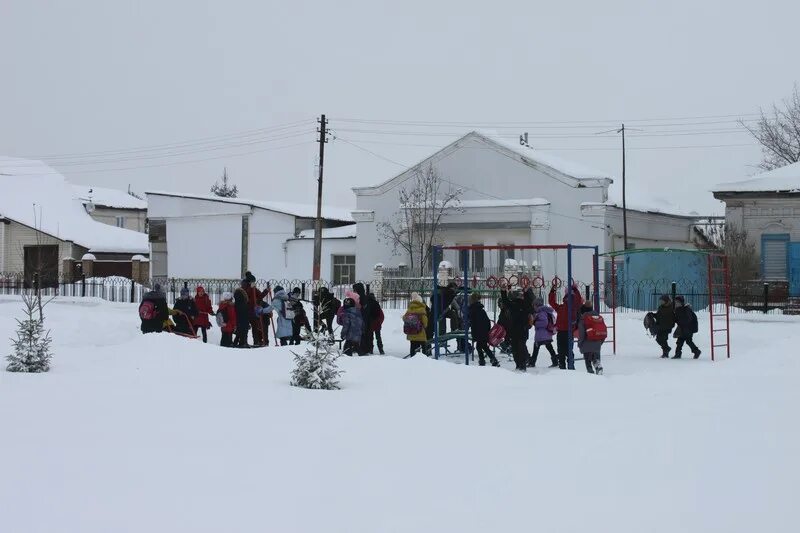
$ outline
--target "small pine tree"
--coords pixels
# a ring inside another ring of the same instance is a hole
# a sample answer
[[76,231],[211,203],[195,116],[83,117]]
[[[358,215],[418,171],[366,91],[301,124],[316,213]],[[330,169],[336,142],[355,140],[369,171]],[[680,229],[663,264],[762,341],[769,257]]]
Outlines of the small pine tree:
[[23,320],[17,319],[18,326],[17,331],[17,339],[11,339],[14,351],[11,355],[7,356],[8,364],[6,371],[36,373],[49,371],[52,355],[50,349],[51,339],[48,331],[44,330],[42,317],[35,318],[34,314],[37,307],[36,297],[30,296],[23,296],[24,308],[27,318]]
[[212,186],[210,190],[211,193],[219,197],[232,198],[236,198],[238,195],[238,187],[235,185],[229,185],[228,182],[227,170],[225,167],[224,170],[221,186],[217,181]]
[[339,370],[335,361],[341,356],[341,352],[331,340],[324,335],[308,330],[304,339],[310,342],[303,355],[293,352],[296,366],[292,371],[291,385],[302,388],[332,390],[339,389],[339,379],[343,371]]

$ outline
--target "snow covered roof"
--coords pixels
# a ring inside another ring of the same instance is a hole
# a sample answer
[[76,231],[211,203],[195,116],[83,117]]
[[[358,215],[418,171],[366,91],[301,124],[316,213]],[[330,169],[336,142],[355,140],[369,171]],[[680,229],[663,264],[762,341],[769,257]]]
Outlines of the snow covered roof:
[[[654,205],[649,205],[641,203],[627,201],[626,206],[627,210],[653,214],[659,214],[667,216],[672,216],[686,218],[708,218],[694,211],[690,212],[686,212],[682,211],[676,206],[669,205],[661,207]],[[610,201],[606,202],[585,202],[581,204],[581,208],[606,207],[622,209],[622,202],[617,202]]]
[[476,135],[491,143],[498,145],[503,148],[524,157],[529,160],[542,164],[567,176],[580,180],[596,180],[601,179],[614,180],[613,176],[609,173],[593,169],[572,161],[564,159],[551,153],[520,145],[518,142],[512,142],[501,138],[492,132],[486,131],[474,131],[469,135]]
[[515,199],[501,200],[497,199],[481,200],[462,200],[457,207],[469,208],[472,207],[511,207],[522,206],[526,207],[535,206],[543,206],[550,205],[549,200],[542,198],[531,198],[529,199]]
[[81,185],[71,185],[76,199],[80,199],[84,203],[88,203],[91,197],[92,204],[99,206],[122,209],[127,209],[146,210],[148,205],[146,201],[133,196],[125,191],[115,189],[100,187]]
[[716,192],[800,192],[800,162],[796,162],[776,169],[758,174],[747,180],[719,184],[712,191]]
[[[221,202],[249,206],[286,214],[302,218],[316,218],[316,204],[254,200],[241,198],[226,198],[210,195],[156,191],[149,191],[145,194]],[[322,217],[328,220],[348,222],[354,222],[350,209],[323,205],[322,210]]]
[[[348,238],[356,238],[356,223],[334,228],[322,228],[322,239]],[[298,234],[300,239],[313,239],[314,237],[315,230],[311,229],[302,231]]]
[[112,226],[93,220],[86,211],[81,200],[77,199],[72,186],[64,176],[42,162],[0,156],[0,216],[41,231],[58,239],[73,242],[94,252],[143,254],[149,252],[148,238],[146,234]]

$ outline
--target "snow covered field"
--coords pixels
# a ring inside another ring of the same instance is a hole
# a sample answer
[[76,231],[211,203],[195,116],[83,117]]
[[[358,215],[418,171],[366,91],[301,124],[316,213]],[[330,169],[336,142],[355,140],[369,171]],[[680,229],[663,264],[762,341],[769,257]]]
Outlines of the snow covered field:
[[[739,314],[732,322],[733,359],[711,363],[706,334],[699,335],[702,359],[660,360],[657,347],[641,328],[641,314],[621,317],[619,356],[604,355],[605,376],[537,368],[526,376],[495,368],[449,364],[424,358],[379,357],[342,358],[342,391],[308,391],[289,387],[290,349],[229,350],[170,335],[140,335],[135,306],[90,299],[62,299],[49,304],[47,322],[54,340],[53,370],[45,375],[0,374],[0,532],[144,532],[460,532],[549,531],[676,532],[792,532],[800,530],[796,509],[800,462],[798,318]],[[0,339],[12,337],[20,310],[19,300],[0,297]],[[398,313],[387,313],[386,345],[391,356],[407,353]]]

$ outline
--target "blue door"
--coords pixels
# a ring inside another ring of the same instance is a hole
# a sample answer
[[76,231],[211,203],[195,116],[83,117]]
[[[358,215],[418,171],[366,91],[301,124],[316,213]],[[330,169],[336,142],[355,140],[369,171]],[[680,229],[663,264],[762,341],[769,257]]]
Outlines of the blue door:
[[789,274],[790,296],[795,297],[800,297],[800,242],[798,243],[789,243]]

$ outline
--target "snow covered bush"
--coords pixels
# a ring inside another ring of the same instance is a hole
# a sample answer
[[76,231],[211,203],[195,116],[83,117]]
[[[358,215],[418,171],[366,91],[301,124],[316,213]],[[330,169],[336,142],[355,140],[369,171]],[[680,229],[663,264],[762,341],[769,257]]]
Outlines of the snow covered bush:
[[39,317],[35,319],[34,314],[39,305],[37,296],[23,295],[24,308],[27,318],[23,320],[17,319],[18,326],[17,331],[17,339],[11,339],[14,352],[7,357],[8,362],[7,371],[14,372],[23,372],[34,373],[45,372],[49,370],[52,355],[50,351],[51,339],[47,330],[45,332],[41,312]]
[[330,390],[339,389],[339,378],[343,372],[336,366],[336,360],[341,356],[341,352],[332,340],[323,334],[309,331],[304,338],[309,343],[304,353],[300,354],[293,352],[296,366],[292,371],[291,385],[298,387],[310,389],[321,389]]

